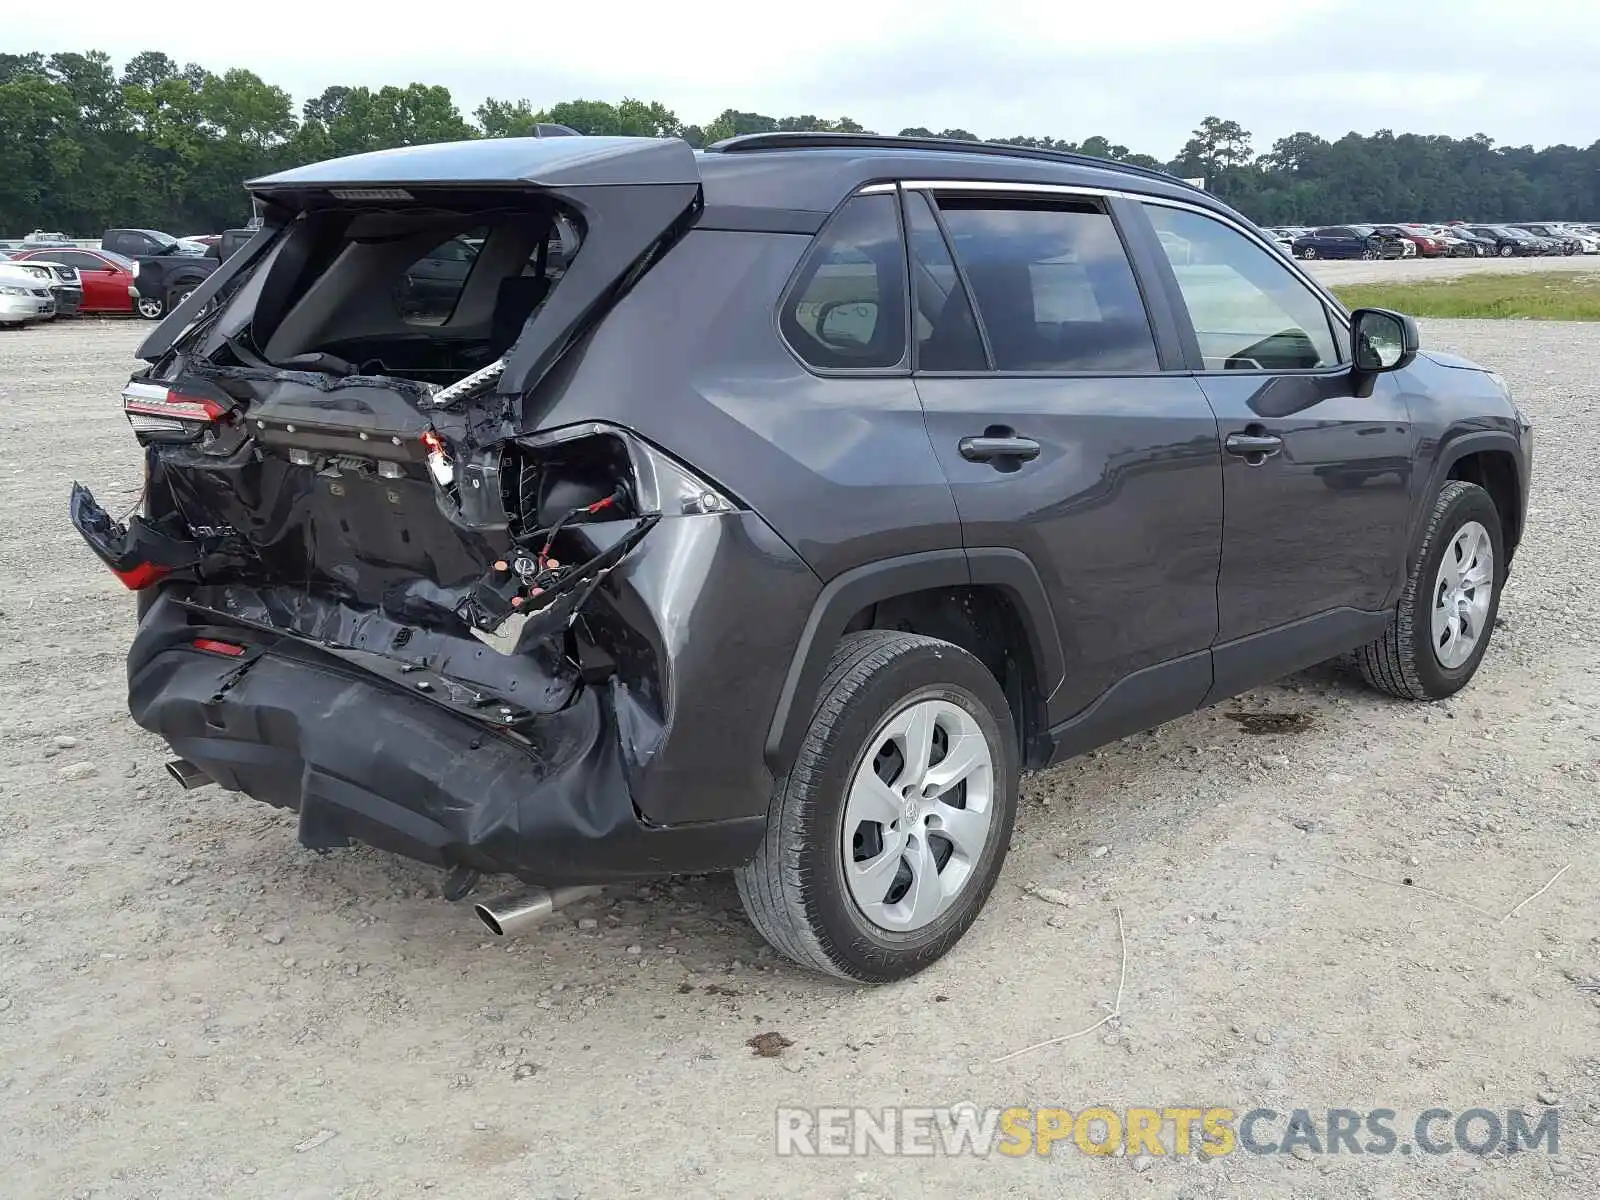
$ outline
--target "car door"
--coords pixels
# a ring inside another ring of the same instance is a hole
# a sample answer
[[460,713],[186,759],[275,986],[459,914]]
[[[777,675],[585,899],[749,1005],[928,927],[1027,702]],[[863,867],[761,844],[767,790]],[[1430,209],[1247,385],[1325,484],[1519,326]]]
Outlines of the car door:
[[1222,530],[1219,441],[1215,419],[1199,387],[1182,368],[1171,312],[1162,300],[1148,313],[1114,213],[1123,203],[1100,196],[1038,192],[965,192],[955,185],[906,192],[905,213],[913,272],[914,376],[933,446],[951,486],[977,582],[986,554],[1021,552],[1040,576],[1062,642],[1066,678],[1046,705],[1060,755],[1194,709],[1211,683],[1209,648],[1216,631],[1216,589]]
[[86,251],[59,251],[54,260],[78,268],[83,295],[83,311],[125,311],[130,303],[125,283],[117,286],[116,281],[122,277],[112,272],[107,261]]
[[1399,374],[1356,379],[1349,368],[1348,323],[1302,275],[1240,227],[1198,210],[1151,200],[1143,207],[1155,231],[1171,230],[1191,243],[1190,262],[1163,264],[1180,305],[1181,326],[1198,379],[1218,418],[1223,446],[1224,543],[1218,582],[1217,696],[1310,664],[1381,632],[1403,576],[1406,532],[1412,505],[1417,437]]
[[1359,258],[1365,246],[1365,239],[1360,237],[1351,229],[1344,227],[1330,227],[1319,230],[1315,236],[1317,249],[1320,256],[1332,258]]

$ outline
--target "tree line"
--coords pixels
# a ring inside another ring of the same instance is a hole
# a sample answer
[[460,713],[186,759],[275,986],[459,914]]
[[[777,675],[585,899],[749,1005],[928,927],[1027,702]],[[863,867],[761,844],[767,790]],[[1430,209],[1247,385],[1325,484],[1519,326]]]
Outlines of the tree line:
[[[563,123],[583,133],[683,138],[698,147],[738,134],[779,131],[870,132],[850,117],[772,116],[729,108],[704,125],[688,124],[659,102],[570,100],[539,109],[527,100],[488,99],[465,116],[445,86],[329,87],[296,109],[290,94],[247,70],[181,65],[159,50],[137,54],[119,71],[107,53],[0,54],[0,235],[15,236],[36,228],[91,235],[109,226],[156,227],[180,234],[238,226],[250,216],[240,182],[290,165],[389,147],[462,139],[525,135],[539,122]],[[1365,220],[1435,220],[1600,219],[1600,141],[1586,148],[1498,146],[1488,137],[1353,132],[1333,141],[1308,132],[1293,133],[1258,154],[1248,131],[1236,122],[1207,116],[1172,159],[1158,159],[1095,135],[1080,141],[1050,136],[990,136],[987,141],[1079,152],[1168,170],[1196,179],[1261,224],[1323,224]],[[977,140],[968,129],[910,127],[894,133]]]

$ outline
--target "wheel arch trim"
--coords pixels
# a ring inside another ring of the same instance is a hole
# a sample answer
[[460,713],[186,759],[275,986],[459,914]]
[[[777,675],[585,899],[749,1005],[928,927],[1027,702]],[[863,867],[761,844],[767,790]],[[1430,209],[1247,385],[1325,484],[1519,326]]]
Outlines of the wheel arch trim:
[[[1421,542],[1426,530],[1426,520],[1432,501],[1449,477],[1453,467],[1467,456],[1487,452],[1508,454],[1516,468],[1520,525],[1526,525],[1526,501],[1529,479],[1527,456],[1522,445],[1512,433],[1502,430],[1477,430],[1446,436],[1430,470],[1427,488],[1413,508],[1413,525],[1407,546],[1404,575],[1408,579],[1420,558]],[[1511,530],[1502,530],[1502,536],[1511,546],[1520,542],[1520,526],[1514,538]],[[1507,551],[1508,566],[1511,553]]]
[[811,701],[821,688],[830,654],[852,618],[866,607],[901,595],[945,587],[979,586],[999,589],[1013,602],[1029,643],[1041,700],[1053,694],[1064,675],[1064,655],[1055,619],[1039,574],[1026,555],[1011,548],[940,549],[867,563],[837,575],[823,587],[800,633],[769,729],[763,754],[774,775],[784,774],[795,759],[811,717]]

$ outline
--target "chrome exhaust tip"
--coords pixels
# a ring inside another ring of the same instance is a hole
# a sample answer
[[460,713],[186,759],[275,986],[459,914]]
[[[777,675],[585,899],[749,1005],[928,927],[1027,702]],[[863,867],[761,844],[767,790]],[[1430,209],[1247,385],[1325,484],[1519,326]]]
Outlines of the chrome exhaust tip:
[[549,918],[557,910],[575,901],[597,893],[601,890],[598,886],[580,886],[553,889],[533,888],[474,904],[474,913],[490,932],[499,937],[519,934]]
[[186,759],[177,758],[167,761],[165,768],[171,777],[185,790],[192,790],[206,786],[214,782],[206,772]]

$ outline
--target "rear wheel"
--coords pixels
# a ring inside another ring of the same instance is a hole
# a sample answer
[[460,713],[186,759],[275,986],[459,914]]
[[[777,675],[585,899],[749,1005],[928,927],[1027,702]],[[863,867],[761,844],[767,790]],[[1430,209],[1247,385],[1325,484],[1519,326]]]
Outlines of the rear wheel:
[[1302,257],[1307,260],[1313,260],[1317,258],[1317,250],[1313,247],[1307,246],[1302,253]]
[[765,839],[754,859],[736,873],[738,891],[752,923],[774,947],[801,965],[849,979],[877,983],[899,980],[925,968],[945,954],[973,923],[998,877],[1011,837],[1017,798],[1017,751],[1009,708],[997,681],[979,661],[953,644],[922,636],[888,631],[866,631],[843,638],[831,658],[811,724],[792,770],[776,786]]
[[[192,284],[178,286],[169,294],[167,311],[171,311],[187,300],[197,286]],[[196,317],[203,316],[211,308],[208,302],[195,315]]]
[[1448,481],[1439,492],[1424,537],[1422,549],[1388,631],[1355,653],[1357,665],[1367,683],[1394,696],[1416,700],[1440,700],[1463,688],[1474,675],[1488,647],[1495,620],[1505,563],[1501,525],[1493,500],[1482,487],[1461,481]]

